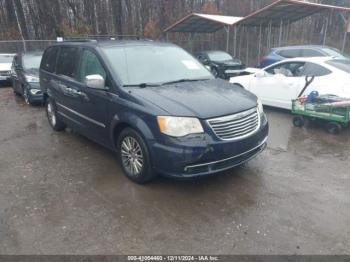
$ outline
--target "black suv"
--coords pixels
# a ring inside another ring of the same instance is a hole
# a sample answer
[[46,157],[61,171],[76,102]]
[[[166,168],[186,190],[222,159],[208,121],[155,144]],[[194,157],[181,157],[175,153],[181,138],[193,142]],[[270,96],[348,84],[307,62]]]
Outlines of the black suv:
[[25,53],[20,53],[14,56],[12,67],[12,86],[15,94],[22,95],[26,103],[31,105],[41,103],[43,102],[43,94],[41,90],[39,84],[39,67],[41,62],[42,56],[42,52],[29,52]]
[[143,183],[152,179],[158,174],[182,178],[206,175],[232,168],[254,157],[265,148],[268,132],[268,123],[262,108],[255,95],[219,79],[215,79],[209,71],[188,53],[174,44],[143,41],[114,41],[98,42],[94,41],[58,43],[46,49],[42,60],[40,72],[40,82],[47,101],[47,114],[49,122],[53,129],[59,131],[68,126],[95,141],[119,153],[120,162],[124,172],[130,179],[138,183]]

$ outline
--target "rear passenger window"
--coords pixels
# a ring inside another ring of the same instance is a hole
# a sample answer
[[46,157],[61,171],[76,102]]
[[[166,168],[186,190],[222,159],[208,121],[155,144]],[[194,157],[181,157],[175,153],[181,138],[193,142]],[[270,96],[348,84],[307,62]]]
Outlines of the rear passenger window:
[[74,79],[76,78],[76,74],[78,61],[78,48],[74,47],[61,47],[58,58],[56,70],[56,74],[61,75],[67,76]]
[[286,50],[282,50],[277,53],[279,55],[285,58],[291,58],[300,57],[301,55],[301,50],[299,49],[290,49]]
[[302,57],[320,57],[325,56],[322,53],[316,50],[310,49],[303,49],[302,52]]
[[41,68],[46,71],[53,73],[55,71],[56,59],[58,51],[58,48],[52,47],[46,50],[41,63]]
[[82,56],[81,60],[80,71],[78,75],[78,79],[80,82],[84,82],[86,76],[90,75],[94,75],[96,74],[101,75],[106,81],[106,72],[103,67],[98,58],[94,53],[88,50],[84,50]]
[[309,76],[322,76],[327,75],[333,72],[324,67],[313,63],[307,63],[304,70],[304,75]]

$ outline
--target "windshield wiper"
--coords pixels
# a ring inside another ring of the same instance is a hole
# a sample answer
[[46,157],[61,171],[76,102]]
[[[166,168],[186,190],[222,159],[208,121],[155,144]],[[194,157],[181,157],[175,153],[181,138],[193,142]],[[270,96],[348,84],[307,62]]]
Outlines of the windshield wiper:
[[142,88],[151,87],[160,86],[160,84],[150,83],[142,83],[138,84],[133,84],[123,85],[123,87],[138,87]]
[[175,84],[175,83],[190,82],[200,81],[211,80],[206,78],[198,79],[187,79],[183,78],[185,79],[180,79],[172,81],[162,83],[162,85]]

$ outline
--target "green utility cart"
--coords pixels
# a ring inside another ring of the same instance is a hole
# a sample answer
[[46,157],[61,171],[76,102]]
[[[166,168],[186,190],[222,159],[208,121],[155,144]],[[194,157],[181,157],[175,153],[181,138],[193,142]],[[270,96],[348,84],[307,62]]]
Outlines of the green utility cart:
[[350,106],[344,107],[335,107],[330,105],[326,105],[318,103],[305,103],[297,99],[292,101],[292,112],[295,116],[294,115],[293,122],[294,126],[300,127],[304,126],[305,122],[310,120],[313,121],[318,120],[322,121],[326,123],[326,129],[329,133],[334,134],[338,134],[341,132],[342,128],[348,126],[350,122]]

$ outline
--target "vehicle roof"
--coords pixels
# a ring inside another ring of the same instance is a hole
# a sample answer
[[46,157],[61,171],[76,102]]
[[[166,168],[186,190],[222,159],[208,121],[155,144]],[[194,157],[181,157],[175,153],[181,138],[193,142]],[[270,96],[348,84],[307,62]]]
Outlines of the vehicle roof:
[[278,50],[289,49],[306,48],[320,49],[324,48],[328,48],[335,49],[333,48],[328,46],[318,45],[293,45],[291,46],[277,47],[270,49],[273,50]]
[[104,47],[123,46],[175,46],[174,44],[167,42],[161,42],[149,40],[114,40],[92,41],[76,41],[72,40],[74,41],[68,41],[58,42],[52,45],[55,46],[77,46],[98,47]]
[[209,50],[205,51],[201,51],[197,53],[206,53],[207,54],[220,52],[221,53],[227,53],[227,52],[220,50]]
[[336,60],[334,59],[341,60],[347,60],[345,59],[338,58],[332,57],[298,57],[300,58],[296,57],[298,58],[291,58],[285,59],[279,62],[279,63],[292,62],[307,62],[322,63],[331,60]]
[[15,54],[11,53],[0,53],[0,56],[15,56]]

